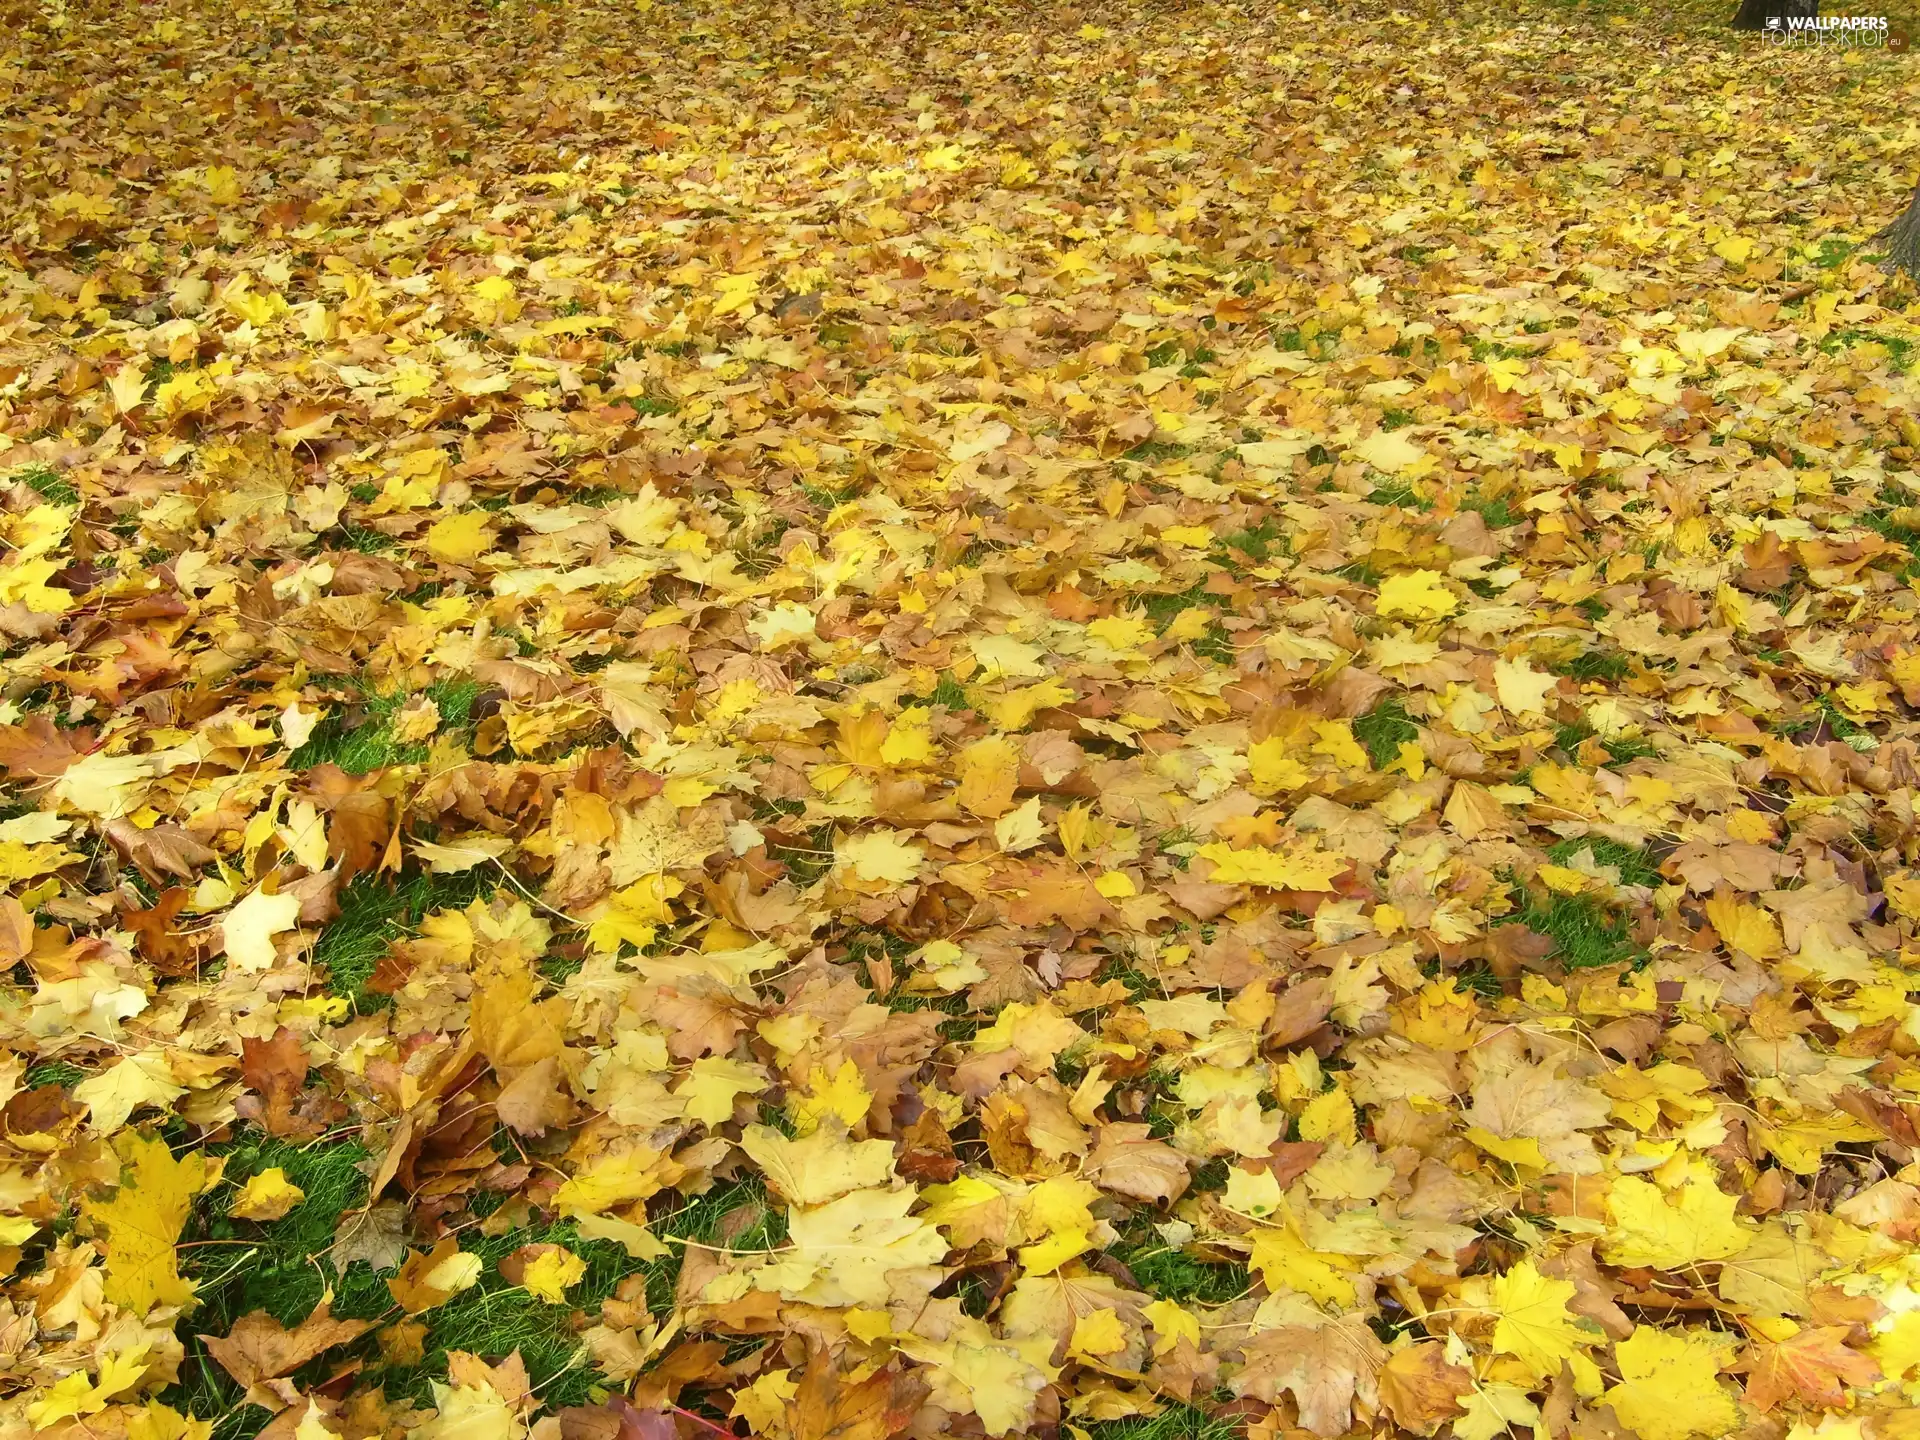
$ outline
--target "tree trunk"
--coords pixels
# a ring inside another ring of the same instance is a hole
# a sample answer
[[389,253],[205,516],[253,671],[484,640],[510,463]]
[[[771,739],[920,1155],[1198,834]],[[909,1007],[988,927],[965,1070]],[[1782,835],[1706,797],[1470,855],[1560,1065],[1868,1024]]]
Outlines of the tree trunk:
[[1885,244],[1889,253],[1883,267],[1889,271],[1901,269],[1920,280],[1920,187],[1917,187],[1914,197],[1905,212],[1885,230],[1875,237],[1876,242]]
[[1739,9],[1732,22],[1733,29],[1750,31],[1765,31],[1770,19],[1781,23],[1774,28],[1784,28],[1784,21],[1790,17],[1816,18],[1819,13],[1819,0],[1742,0]]

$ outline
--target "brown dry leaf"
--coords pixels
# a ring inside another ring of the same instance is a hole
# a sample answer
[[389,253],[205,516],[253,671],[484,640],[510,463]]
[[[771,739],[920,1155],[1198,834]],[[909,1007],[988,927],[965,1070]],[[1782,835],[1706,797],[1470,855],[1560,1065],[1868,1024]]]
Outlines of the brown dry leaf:
[[1438,1425],[1462,1413],[1461,1398],[1474,1388],[1471,1372],[1447,1361],[1444,1346],[1436,1342],[1420,1342],[1393,1353],[1381,1368],[1377,1380],[1381,1408],[1397,1424],[1422,1435],[1432,1434]]
[[1802,1330],[1778,1342],[1759,1340],[1752,1345],[1747,1358],[1750,1376],[1746,1391],[1747,1401],[1764,1414],[1786,1400],[1796,1400],[1806,1406],[1823,1409],[1843,1405],[1849,1387],[1872,1385],[1882,1373],[1873,1358],[1847,1346],[1848,1326],[1822,1326]]
[[249,1402],[277,1411],[292,1401],[262,1383],[283,1377],[334,1346],[354,1339],[374,1327],[371,1321],[333,1318],[324,1302],[297,1326],[287,1330],[265,1312],[253,1312],[236,1321],[225,1336],[202,1336],[206,1348],[233,1379],[247,1389]]
[[1248,1343],[1246,1367],[1232,1384],[1236,1393],[1275,1403],[1283,1392],[1290,1393],[1298,1409],[1301,1426],[1320,1437],[1342,1436],[1352,1423],[1355,1400],[1371,1408],[1380,1404],[1380,1377],[1387,1358],[1385,1348],[1364,1324],[1339,1320],[1316,1328],[1287,1327],[1258,1334]]

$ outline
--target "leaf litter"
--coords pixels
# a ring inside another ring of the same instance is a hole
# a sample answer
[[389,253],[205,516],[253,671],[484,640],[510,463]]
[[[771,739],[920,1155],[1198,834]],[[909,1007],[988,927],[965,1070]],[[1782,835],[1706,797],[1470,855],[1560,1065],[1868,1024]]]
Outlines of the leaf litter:
[[1740,47],[1695,3],[1653,21],[1610,4],[1252,16],[1241,7],[1057,9],[632,5],[72,7],[13,8],[1,123],[15,151],[0,272],[0,943],[10,970],[0,1004],[0,1432],[136,1440],[666,1440],[672,1436],[1342,1436],[1906,1437],[1920,1432],[1920,1011],[1915,1011],[1920,387],[1914,296],[1863,248],[1898,205],[1917,88],[1896,57]]

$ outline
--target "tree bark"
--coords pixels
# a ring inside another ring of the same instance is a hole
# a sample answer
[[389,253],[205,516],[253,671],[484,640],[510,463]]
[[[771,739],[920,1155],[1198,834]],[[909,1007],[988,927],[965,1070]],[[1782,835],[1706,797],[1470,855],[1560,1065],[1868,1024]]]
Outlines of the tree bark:
[[1888,253],[1883,267],[1889,271],[1902,270],[1920,280],[1920,187],[1917,187],[1913,199],[1904,213],[1875,238],[1876,243],[1885,243]]
[[1761,31],[1767,29],[1767,21],[1772,18],[1783,22],[1789,17],[1817,17],[1819,13],[1819,0],[1743,0],[1731,24],[1736,30]]

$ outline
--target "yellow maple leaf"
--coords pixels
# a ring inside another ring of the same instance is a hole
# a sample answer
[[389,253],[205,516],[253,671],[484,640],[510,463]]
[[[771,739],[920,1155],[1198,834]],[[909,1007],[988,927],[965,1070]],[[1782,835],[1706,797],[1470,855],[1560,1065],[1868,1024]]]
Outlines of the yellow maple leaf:
[[1277,1293],[1289,1290],[1298,1292],[1323,1305],[1352,1306],[1358,1294],[1350,1276],[1354,1267],[1345,1256],[1313,1251],[1290,1225],[1283,1227],[1268,1226],[1256,1230],[1249,1264],[1261,1273],[1270,1291]]
[[1706,1180],[1693,1176],[1671,1196],[1652,1183],[1628,1175],[1615,1181],[1607,1199],[1613,1225],[1603,1243],[1603,1254],[1609,1263],[1625,1266],[1648,1266],[1664,1270],[1678,1270],[1706,1261],[1722,1260],[1739,1253],[1752,1241],[1752,1231],[1735,1219],[1737,1200]]
[[1358,743],[1353,734],[1350,723],[1346,720],[1320,721],[1314,725],[1316,737],[1310,753],[1329,756],[1344,769],[1364,771],[1369,768],[1369,755]]
[[1729,950],[1742,952],[1754,960],[1779,959],[1784,953],[1782,935],[1778,922],[1770,912],[1750,902],[1744,902],[1728,891],[1709,896],[1704,906],[1707,916]]
[[904,832],[882,829],[842,838],[835,843],[836,868],[842,868],[862,880],[896,885],[909,883],[918,875],[926,853],[924,847],[911,841]]
[[659,924],[670,922],[672,915],[670,900],[683,892],[684,884],[673,876],[652,875],[644,877],[614,894],[602,903],[589,928],[589,942],[595,950],[607,954],[616,953],[624,940],[642,949],[653,942]]
[[227,955],[231,963],[241,971],[267,970],[276,960],[275,936],[295,927],[301,907],[299,898],[291,894],[269,894],[263,889],[255,889],[234,906],[223,919],[221,929]]
[[940,755],[930,733],[931,711],[926,707],[914,707],[904,711],[890,723],[878,753],[880,761],[887,766],[905,768],[936,764]]
[[911,1187],[857,1191],[818,1207],[793,1207],[789,1213],[789,1249],[780,1252],[752,1277],[756,1288],[780,1293],[786,1299],[833,1307],[885,1308],[893,1293],[893,1275],[908,1271],[918,1284],[946,1256],[948,1240],[922,1218],[907,1215],[918,1197]]
[[570,1216],[597,1215],[607,1210],[647,1198],[679,1179],[684,1169],[659,1150],[639,1144],[627,1150],[598,1157],[577,1172],[555,1191],[552,1204],[559,1213]]
[[133,1111],[146,1105],[167,1109],[186,1089],[175,1083],[163,1051],[128,1055],[108,1069],[74,1086],[72,1098],[90,1107],[89,1125],[97,1134],[110,1135],[123,1127]]
[[1084,1359],[1095,1361],[1124,1349],[1128,1342],[1128,1333],[1118,1312],[1112,1309],[1102,1308],[1076,1317],[1069,1345],[1069,1353]]
[[1256,795],[1264,797],[1300,788],[1312,780],[1312,773],[1301,761],[1293,744],[1280,736],[1253,743],[1248,752],[1250,790]]
[[1492,1282],[1492,1303],[1499,1315],[1493,1338],[1494,1348],[1517,1358],[1539,1379],[1557,1374],[1563,1361],[1605,1336],[1572,1315],[1565,1304],[1577,1293],[1574,1283],[1543,1276],[1531,1260],[1523,1260]]
[[427,552],[436,559],[453,564],[468,564],[480,557],[492,544],[493,536],[489,514],[476,510],[453,515],[436,522],[427,530],[425,540]]
[[111,1199],[82,1201],[82,1212],[103,1233],[106,1252],[106,1298],[142,1316],[159,1305],[185,1305],[193,1299],[193,1285],[178,1274],[175,1246],[195,1198],[217,1179],[221,1165],[196,1152],[176,1160],[164,1141],[128,1132],[114,1147],[124,1166],[121,1184]]
[[848,1129],[866,1120],[873,1098],[858,1067],[852,1060],[845,1060],[831,1076],[824,1067],[816,1066],[809,1071],[805,1089],[790,1090],[787,1105],[788,1115],[800,1136],[808,1135],[828,1116],[837,1116]]
[[1210,882],[1221,884],[1251,884],[1275,889],[1305,891],[1332,891],[1334,879],[1352,864],[1346,856],[1307,848],[1283,851],[1262,847],[1240,849],[1218,842],[1198,847],[1195,855],[1215,863]]
[[51,1386],[26,1407],[28,1418],[35,1427],[43,1430],[65,1419],[95,1414],[104,1409],[113,1397],[133,1388],[147,1373],[150,1345],[142,1343],[126,1351],[108,1353],[101,1359],[97,1380],[90,1380],[84,1370],[73,1372]]
[[1457,610],[1460,601],[1444,583],[1444,578],[1438,571],[1416,570],[1390,576],[1381,583],[1375,613],[1382,618],[1400,617],[1421,620],[1444,618]]
[[1622,1381],[1606,1390],[1604,1401],[1641,1440],[1687,1440],[1693,1436],[1719,1437],[1740,1424],[1740,1410],[1732,1395],[1720,1386],[1716,1377],[1735,1345],[1729,1337],[1698,1331],[1665,1331],[1642,1323],[1628,1338],[1615,1344],[1615,1357]]
[[553,1305],[566,1304],[566,1290],[585,1276],[586,1264],[580,1256],[560,1246],[545,1249],[524,1267],[521,1283],[535,1297]]
[[1349,449],[1349,454],[1378,470],[1395,475],[1405,473],[1420,474],[1433,467],[1433,457],[1401,431],[1379,430]]
[[766,1071],[759,1065],[722,1056],[704,1056],[695,1061],[688,1075],[675,1090],[675,1096],[684,1104],[687,1118],[710,1127],[719,1125],[731,1119],[739,1095],[759,1093],[767,1083]]
[[305,1197],[305,1191],[288,1180],[283,1167],[272,1167],[249,1178],[230,1206],[228,1212],[238,1218],[256,1221],[270,1221],[282,1218]]
[[791,1204],[819,1205],[854,1191],[886,1186],[894,1171],[893,1143],[885,1140],[852,1141],[848,1136],[848,1126],[836,1115],[823,1120],[806,1135],[790,1139],[771,1126],[747,1125],[740,1142],[741,1149],[758,1165],[770,1188]]

